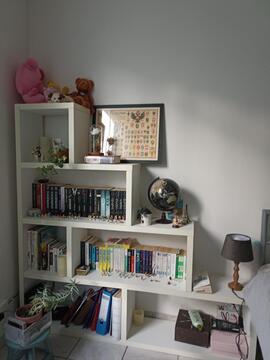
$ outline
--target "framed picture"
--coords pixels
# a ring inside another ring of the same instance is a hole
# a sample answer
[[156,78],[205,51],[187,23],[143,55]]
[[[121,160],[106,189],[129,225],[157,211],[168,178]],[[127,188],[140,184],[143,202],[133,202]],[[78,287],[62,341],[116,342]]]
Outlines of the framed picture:
[[263,209],[262,214],[262,219],[261,236],[263,263],[264,264],[270,263],[270,209]]
[[94,124],[101,129],[101,152],[105,154],[111,154],[121,156],[121,160],[142,161],[158,161],[159,141],[160,124],[161,108],[165,106],[162,104],[145,104],[143,105],[116,105],[96,106],[96,112],[93,120]]

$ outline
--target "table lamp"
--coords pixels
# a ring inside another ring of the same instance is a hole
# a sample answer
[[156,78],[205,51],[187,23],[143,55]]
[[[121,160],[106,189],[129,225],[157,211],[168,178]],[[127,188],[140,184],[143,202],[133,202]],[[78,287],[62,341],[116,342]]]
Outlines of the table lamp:
[[239,262],[248,262],[253,260],[253,253],[251,239],[250,237],[245,235],[239,234],[227,234],[225,238],[224,244],[222,250],[222,256],[227,259],[234,261],[234,266],[233,281],[227,284],[230,288],[236,291],[240,291],[243,289],[243,285],[238,282],[239,278]]

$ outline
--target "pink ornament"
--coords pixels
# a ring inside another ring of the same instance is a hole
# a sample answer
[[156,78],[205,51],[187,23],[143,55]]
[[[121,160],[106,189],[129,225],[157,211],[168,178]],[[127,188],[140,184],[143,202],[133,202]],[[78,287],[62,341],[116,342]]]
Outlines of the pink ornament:
[[22,97],[25,103],[42,103],[46,102],[46,97],[45,99],[44,92],[45,88],[43,84],[44,72],[40,69],[36,60],[32,58],[30,58],[18,68],[16,74],[16,87],[18,91]]

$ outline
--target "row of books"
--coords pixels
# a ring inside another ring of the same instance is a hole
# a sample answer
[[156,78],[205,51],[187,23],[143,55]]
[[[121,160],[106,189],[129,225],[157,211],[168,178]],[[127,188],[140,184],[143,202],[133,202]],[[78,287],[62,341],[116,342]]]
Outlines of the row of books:
[[173,279],[184,279],[186,272],[186,254],[185,250],[166,247],[141,245],[136,239],[126,238],[127,239],[111,238],[104,242],[95,236],[90,235],[83,239],[80,243],[81,266],[90,266],[90,269],[102,272],[118,272],[137,273],[157,275],[161,277],[170,277]]
[[105,335],[109,333],[110,335],[119,340],[121,336],[121,303],[122,301],[121,290],[109,288],[94,289],[90,288],[77,298],[69,307],[69,308],[62,318],[61,323],[67,326],[71,323],[82,326],[86,329],[92,330],[101,335]]
[[41,209],[41,215],[72,216],[76,216],[85,217],[92,216],[104,218],[125,219],[126,211],[126,192],[124,189],[110,188],[96,188],[62,184],[55,184],[34,182],[32,185],[32,207]]
[[28,269],[35,270],[44,270],[52,272],[58,272],[59,255],[60,256],[66,255],[66,243],[63,241],[58,239],[57,232],[57,228],[49,226],[35,226],[27,230],[27,263]]

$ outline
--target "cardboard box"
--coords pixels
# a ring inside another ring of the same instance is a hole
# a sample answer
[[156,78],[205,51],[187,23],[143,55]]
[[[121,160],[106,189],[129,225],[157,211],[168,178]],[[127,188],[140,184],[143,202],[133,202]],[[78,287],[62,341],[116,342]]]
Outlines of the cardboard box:
[[175,340],[186,343],[203,347],[209,347],[210,345],[211,320],[211,316],[201,313],[200,314],[202,318],[204,326],[202,332],[193,327],[189,316],[188,311],[179,309],[178,316],[175,327]]
[[[212,330],[211,337],[211,351],[215,352],[224,356],[228,356],[233,357],[239,359],[239,354],[238,349],[236,345],[236,338],[238,334],[236,333],[224,331],[216,330]],[[239,344],[243,353],[246,354],[247,352],[247,348],[244,336],[242,336],[241,335]]]

